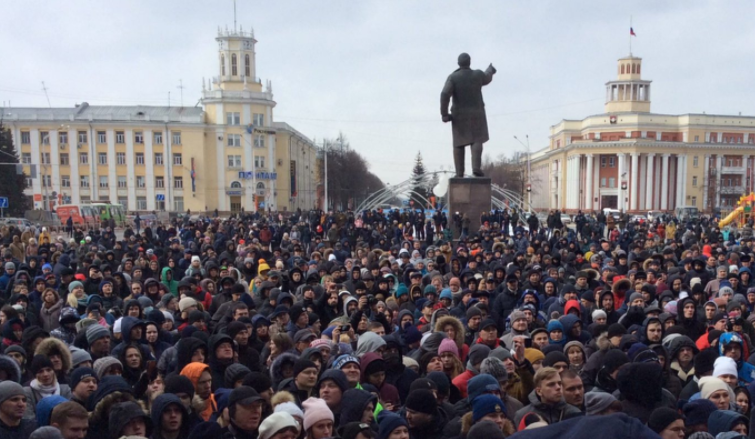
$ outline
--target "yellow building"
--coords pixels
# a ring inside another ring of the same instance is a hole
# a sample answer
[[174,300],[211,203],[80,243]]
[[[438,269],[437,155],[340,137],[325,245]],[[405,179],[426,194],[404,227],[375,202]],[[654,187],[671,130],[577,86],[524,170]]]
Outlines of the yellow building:
[[617,80],[606,82],[606,100],[604,113],[586,117],[581,120],[563,120],[550,128],[550,146],[530,155],[532,206],[537,209],[560,209],[572,212],[613,208],[633,212],[645,212],[651,210],[671,211],[677,207],[692,206],[704,211],[711,211],[717,208],[728,210],[735,206],[740,196],[753,190],[753,159],[755,155],[755,117],[701,114],[668,115],[651,112],[651,81],[641,79],[642,58],[631,56],[617,60]]
[[281,211],[313,208],[317,201],[317,147],[312,141],[287,123],[274,121],[273,109],[276,105],[270,81],[264,86],[257,76],[254,35],[250,32],[225,30],[218,33],[217,73],[207,83],[202,79],[202,107],[108,106],[96,106],[83,103],[72,108],[4,108],[4,125],[10,129],[29,183],[28,196],[33,197],[35,208],[53,208],[57,204],[76,204],[104,200],[121,204],[129,211],[163,210],[185,212],[257,210],[261,208]]

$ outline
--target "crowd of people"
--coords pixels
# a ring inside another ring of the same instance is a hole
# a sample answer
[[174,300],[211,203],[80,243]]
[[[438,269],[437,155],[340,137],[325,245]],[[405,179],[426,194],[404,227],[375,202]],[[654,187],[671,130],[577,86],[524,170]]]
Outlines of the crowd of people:
[[464,233],[470,219],[396,210],[365,212],[246,213],[228,218],[182,218],[144,228],[72,230],[65,236],[52,235],[46,228],[0,228],[0,439],[306,439],[467,439],[592,437],[690,439],[754,437],[755,355],[755,289],[752,235],[719,230],[714,220],[679,221],[669,214],[653,221],[619,221],[607,228],[607,219],[578,213],[571,228],[553,211],[541,225],[536,216],[500,210],[481,215],[479,233]]

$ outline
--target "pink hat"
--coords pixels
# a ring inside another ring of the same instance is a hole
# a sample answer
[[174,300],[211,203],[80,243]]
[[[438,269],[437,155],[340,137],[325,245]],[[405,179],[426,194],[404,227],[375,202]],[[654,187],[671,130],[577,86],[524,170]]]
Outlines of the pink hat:
[[325,401],[322,399],[310,397],[301,404],[304,410],[304,420],[303,425],[305,431],[318,422],[325,420],[334,421],[334,416],[332,412],[328,407]]
[[442,340],[438,349],[438,355],[442,355],[444,353],[449,352],[458,358],[459,354],[458,348],[454,340],[447,338]]

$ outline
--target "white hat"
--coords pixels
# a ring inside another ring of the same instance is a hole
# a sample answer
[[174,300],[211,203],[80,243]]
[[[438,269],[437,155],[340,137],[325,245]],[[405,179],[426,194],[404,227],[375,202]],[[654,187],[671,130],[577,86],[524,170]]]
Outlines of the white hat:
[[295,417],[298,417],[303,420],[304,416],[303,412],[295,403],[291,402],[285,402],[279,404],[275,406],[274,411],[275,413],[282,412],[287,413]]
[[198,255],[194,255],[193,257],[192,255],[191,261],[192,263],[196,261],[196,262],[200,262],[201,261],[199,256]]
[[596,310],[592,312],[591,316],[592,316],[593,321],[599,318],[607,318],[607,314],[604,310],[600,309],[596,309]]
[[720,377],[724,375],[731,375],[738,378],[738,374],[736,362],[731,358],[723,356],[716,358],[714,364],[713,377]]
[[295,428],[299,433],[300,426],[294,417],[288,413],[284,412],[277,412],[279,413],[274,413],[266,418],[259,427],[258,434],[258,439],[269,439],[281,430],[288,428]]
[[710,395],[717,391],[722,390],[726,390],[731,392],[728,385],[722,380],[718,378],[710,376],[706,376],[699,379],[700,396],[704,399],[708,399]]
[[118,318],[114,323],[113,328],[113,333],[117,333],[115,334],[121,333],[122,318]]

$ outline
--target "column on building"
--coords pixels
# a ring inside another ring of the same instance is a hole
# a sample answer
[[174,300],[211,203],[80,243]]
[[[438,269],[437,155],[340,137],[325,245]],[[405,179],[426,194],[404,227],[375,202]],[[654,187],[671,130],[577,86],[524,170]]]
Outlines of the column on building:
[[708,205],[708,189],[710,184],[709,177],[710,179],[710,174],[709,170],[710,166],[710,154],[706,154],[704,158],[703,179],[703,184],[702,182],[703,190],[703,199],[702,210],[707,209]]
[[617,206],[619,210],[626,210],[626,202],[625,204],[626,191],[622,188],[622,184],[625,179],[626,166],[625,153],[619,153],[618,156],[617,180],[618,194],[618,202]]
[[675,206],[677,207],[685,205],[684,194],[684,179],[686,170],[684,164],[684,155],[680,154],[676,156],[677,162],[676,169],[677,173],[676,182],[676,199]]
[[670,154],[666,153],[662,154],[661,187],[661,195],[660,210],[668,210],[668,203],[669,181],[669,162]]
[[639,155],[636,151],[631,154],[631,178],[630,182],[631,186],[630,195],[630,210],[634,211],[638,211],[639,187]]
[[[747,170],[750,169],[749,164],[749,155],[742,155],[742,166],[746,170],[742,177],[742,185],[745,193],[750,193],[751,191],[752,181],[748,185],[747,176]],[[747,142],[745,139],[745,143]]]
[[[101,191],[101,197],[109,199],[111,204],[117,204],[117,172],[108,172],[108,190]],[[113,167],[109,169],[117,169],[117,162],[115,148],[115,131],[112,129],[107,129],[107,163]],[[90,159],[96,160],[95,166],[99,166],[99,151],[97,154]],[[98,181],[92,182],[99,187],[99,177]]]
[[645,209],[649,210],[653,210],[655,207],[653,196],[654,198],[654,171],[655,153],[649,153],[647,156],[647,168],[646,172],[647,176],[646,181]]
[[[134,155],[135,153],[133,139],[133,132],[130,128],[125,131],[127,166],[127,178],[135,178],[135,160]],[[128,185],[127,192],[127,210],[137,210],[135,182],[134,184]],[[148,167],[144,175],[145,185],[149,186],[150,182],[154,183],[154,175]],[[144,157],[144,164],[152,163],[152,157],[145,154]],[[120,188],[116,188],[116,203],[119,199],[117,192],[121,190]],[[147,208],[149,208],[149,198],[147,198]],[[155,210],[153,202],[151,210]],[[117,160],[117,158],[113,158],[113,160]]]
[[585,191],[585,210],[589,212],[593,209],[594,204],[593,203],[593,154],[586,154],[586,164]]
[[[143,132],[143,140],[145,163],[145,177],[147,209],[150,211],[157,210],[154,167],[155,162],[153,148],[153,135],[152,130],[146,129]],[[129,187],[128,198],[128,202],[131,206],[132,198],[136,196],[134,191],[133,196],[130,188]],[[165,205],[166,210],[171,209],[172,206]],[[133,176],[131,169],[129,170],[128,176]],[[165,165],[166,159],[164,156],[163,162]]]
[[716,208],[721,206],[721,176],[723,164],[723,154],[717,154],[716,170],[716,174],[715,176],[716,180],[715,187],[716,200],[715,204]]
[[69,129],[68,134],[69,144],[68,142],[69,163],[70,172],[69,176],[70,186],[70,202],[74,204],[80,204],[80,179],[79,168],[78,145],[78,132],[74,129]]

